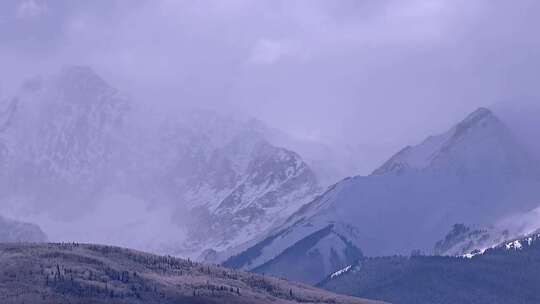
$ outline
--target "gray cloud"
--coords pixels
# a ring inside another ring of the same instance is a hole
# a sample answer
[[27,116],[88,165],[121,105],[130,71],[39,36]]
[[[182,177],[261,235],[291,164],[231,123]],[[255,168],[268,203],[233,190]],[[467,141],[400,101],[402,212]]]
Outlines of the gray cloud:
[[195,105],[250,114],[301,137],[331,143],[342,149],[350,149],[360,173],[366,173],[402,146],[444,129],[475,108],[519,96],[538,96],[537,83],[539,67],[540,39],[536,33],[540,2],[532,0],[515,2],[503,1],[428,0],[256,1],[239,0],[223,1],[75,1],[7,0],[0,4],[0,82],[4,92],[10,92],[25,78],[36,73],[56,70],[63,64],[88,64],[125,91],[157,107],[175,105]]

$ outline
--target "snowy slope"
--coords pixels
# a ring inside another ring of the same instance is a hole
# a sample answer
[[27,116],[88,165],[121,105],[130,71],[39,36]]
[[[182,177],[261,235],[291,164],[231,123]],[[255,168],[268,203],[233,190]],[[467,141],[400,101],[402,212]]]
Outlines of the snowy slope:
[[329,224],[329,225],[308,235],[287,248],[277,256],[261,265],[252,269],[252,271],[260,273],[265,273],[280,277],[287,277],[292,280],[304,282],[310,284],[314,284],[322,280],[327,274],[359,260],[363,255],[361,251],[355,243],[358,243],[356,237],[357,232],[352,227],[344,226],[340,224]]
[[461,224],[454,225],[451,230],[444,238],[435,244],[434,253],[439,255],[456,256],[472,256],[484,252],[488,249],[493,248],[506,241],[521,238],[525,235],[530,235],[536,233],[540,228],[540,207],[523,213],[514,214],[503,218],[489,225],[481,227],[471,227]]
[[[237,132],[221,145],[185,145],[194,149],[177,155],[176,164],[166,173],[167,180],[165,184],[170,183],[176,195],[189,209],[194,222],[190,224],[190,239],[187,247],[206,249],[213,251],[222,251],[248,241],[282,221],[311,199],[318,190],[317,182],[314,174],[296,153],[285,149],[273,146],[255,132],[239,127]],[[185,171],[185,167],[196,169]],[[209,148],[205,152],[200,147]]]
[[[488,109],[479,109],[442,135],[430,138],[420,145],[403,150],[377,170],[371,176],[348,178],[331,187],[327,192],[291,216],[282,230],[295,237],[290,240],[280,237],[256,244],[252,248],[258,248],[258,254],[252,255],[240,266],[244,269],[253,269],[275,258],[312,232],[303,230],[307,227],[321,228],[332,223],[353,227],[358,232],[354,244],[368,256],[407,254],[414,250],[430,252],[436,241],[442,239],[452,224],[461,223],[486,226],[511,214],[525,212],[537,206],[540,193],[540,172],[528,157],[528,153],[518,144],[503,123]],[[287,269],[275,269],[277,273]]]
[[482,253],[488,248],[490,248],[510,238],[510,230],[502,230],[492,227],[480,229],[474,229],[462,224],[456,224],[443,240],[438,241],[435,245],[434,252],[436,255],[457,256],[466,256],[470,257],[477,253]]
[[[54,228],[53,239],[79,239],[87,228],[69,224],[101,222],[87,241],[134,246],[141,249],[198,257],[204,252],[207,257],[257,237],[287,218],[318,191],[317,179],[309,167],[297,153],[271,144],[251,123],[209,111],[189,109],[156,114],[120,93],[87,66],[71,66],[54,75],[32,79],[23,86],[15,98],[0,102],[0,207],[11,215],[27,215],[46,230]],[[115,217],[107,214],[107,209],[124,215]]]
[[360,147],[355,148],[347,145],[333,143],[330,140],[326,141],[320,138],[312,138],[304,136],[295,136],[278,129],[269,127],[262,122],[256,119],[249,120],[250,127],[258,132],[273,145],[287,148],[298,153],[315,173],[320,184],[324,186],[328,186],[345,177],[360,171],[360,167],[365,163],[359,155],[363,155],[362,151]]
[[[16,97],[11,99],[5,107],[3,128],[1,136],[4,143],[4,169],[1,179],[6,191],[2,191],[2,195],[22,196],[33,203],[36,209],[59,208],[66,212],[73,211],[96,197],[106,185],[105,181],[115,152],[115,144],[121,133],[122,118],[127,110],[127,100],[88,68],[75,66],[65,69],[57,75],[46,78],[39,77],[27,82],[21,89]],[[69,207],[61,204],[68,200],[74,201]]]
[[405,170],[451,170],[459,174],[478,174],[487,175],[491,173],[503,173],[509,176],[531,173],[529,161],[531,158],[520,145],[506,125],[493,114],[489,109],[481,108],[471,114],[450,130],[440,135],[430,137],[419,145],[403,149],[382,166],[374,171],[373,175],[382,175],[390,172],[399,173]]
[[167,244],[171,253],[213,261],[221,256],[223,251],[235,247],[261,235],[272,227],[282,222],[316,194],[319,190],[317,179],[310,168],[296,152],[270,144],[257,129],[253,129],[250,121],[243,121],[205,110],[187,109],[173,115],[167,116],[145,135],[143,140],[153,145],[138,145],[142,148],[136,151],[144,161],[144,170],[136,165],[128,175],[139,176],[139,186],[133,191],[138,192],[138,188],[146,189],[139,194],[151,201],[170,206],[173,220],[188,231],[187,239]]

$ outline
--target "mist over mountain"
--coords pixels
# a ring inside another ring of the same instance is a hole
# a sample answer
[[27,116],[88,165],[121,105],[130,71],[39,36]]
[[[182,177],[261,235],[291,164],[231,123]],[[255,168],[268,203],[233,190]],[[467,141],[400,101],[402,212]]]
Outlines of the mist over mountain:
[[536,97],[529,96],[517,97],[505,101],[494,103],[493,108],[494,112],[509,126],[520,141],[529,147],[529,151],[534,154],[537,159],[540,158],[540,145],[537,140],[535,140],[540,123],[538,120],[538,115],[540,115],[540,99]]
[[504,217],[490,224],[478,225],[466,225],[458,223],[453,226],[444,237],[435,244],[433,251],[436,255],[457,256],[473,256],[495,247],[500,244],[506,241],[519,238],[536,233],[540,228],[540,209],[538,208],[521,213],[519,213]]
[[[122,138],[123,121],[128,107],[128,101],[118,95],[117,91],[106,83],[87,67],[72,67],[64,69],[60,74],[46,79],[38,77],[27,82],[21,89],[18,95],[9,101],[6,108],[6,119],[1,137],[7,150],[3,158],[6,169],[2,175],[3,183],[11,196],[26,198],[37,209],[60,209],[67,214],[74,212],[99,197],[101,189],[105,188],[108,172],[110,166],[116,163],[119,142],[118,138]],[[68,205],[61,203],[69,200],[74,202]]]
[[[206,250],[217,252],[250,240],[286,218],[319,191],[317,177],[297,153],[271,144],[254,124],[205,110],[187,109],[168,115],[144,115],[137,103],[122,95],[87,66],[70,66],[55,75],[35,78],[27,82],[15,97],[5,102],[2,119],[2,203],[3,211],[31,220],[41,225],[54,240],[83,240],[128,245],[164,252],[197,256]],[[103,221],[92,233],[85,232],[92,221]],[[115,217],[115,212],[126,212],[126,218]]]
[[0,242],[4,243],[5,242],[43,242],[47,241],[47,237],[39,227],[34,224],[21,222],[10,219],[0,216]]

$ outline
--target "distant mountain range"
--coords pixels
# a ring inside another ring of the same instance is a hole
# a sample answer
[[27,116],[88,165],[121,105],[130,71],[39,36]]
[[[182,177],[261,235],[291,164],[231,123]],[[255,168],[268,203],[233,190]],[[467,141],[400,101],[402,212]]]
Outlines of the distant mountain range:
[[[163,115],[155,115],[107,83],[89,67],[71,66],[52,76],[35,78],[27,82],[13,99],[6,100],[0,106],[0,205],[30,209],[45,230],[50,229],[52,220],[75,223],[81,217],[91,217],[97,209],[125,210],[126,216],[113,219],[114,231],[105,231],[100,241],[132,245],[130,239],[135,239],[138,248],[213,260],[221,252],[257,237],[284,220],[312,198],[319,190],[317,177],[297,153],[270,143],[257,125],[208,111],[191,109],[172,111]],[[157,221],[175,226],[175,231],[144,231],[147,221]],[[149,213],[130,222],[128,216],[138,201],[143,201],[142,213]],[[149,216],[156,209],[162,208],[167,215]],[[57,228],[53,236],[62,237],[62,228]],[[105,221],[104,216],[96,215],[95,221]],[[145,244],[144,236],[157,247]],[[68,230],[77,229],[77,225],[72,225]],[[115,237],[124,231],[123,237]]]
[[[540,172],[538,164],[502,121],[490,110],[483,108],[477,110],[443,134],[430,137],[417,146],[406,147],[370,175],[348,178],[331,187],[323,194],[291,216],[286,223],[248,248],[225,261],[224,265],[298,280],[309,283],[320,281],[326,275],[350,265],[351,259],[360,259],[364,256],[381,256],[417,252],[432,253],[434,244],[445,236],[450,227],[457,223],[463,223],[468,226],[484,227],[518,214],[525,214],[538,207],[540,194]],[[324,269],[312,274],[309,269]],[[310,266],[304,266],[310,260]]]
[[[119,92],[88,67],[72,66],[55,75],[29,80],[13,98],[0,102],[0,213],[25,222],[0,217],[0,242],[39,242],[70,238],[72,230],[80,230],[78,237],[98,231],[92,240],[187,257],[236,269],[232,270],[111,247],[88,245],[1,245],[4,282],[10,282],[0,301],[18,303],[16,290],[36,287],[32,293],[24,293],[24,301],[68,300],[77,304],[90,299],[96,303],[162,303],[166,301],[250,303],[283,302],[360,303],[299,285],[243,271],[273,276],[319,286],[340,293],[400,303],[510,303],[536,303],[540,300],[532,290],[540,279],[533,270],[538,259],[540,234],[529,234],[540,227],[540,164],[534,139],[513,132],[521,130],[513,112],[512,129],[491,110],[480,107],[444,133],[426,138],[421,144],[403,148],[368,176],[348,177],[321,191],[320,175],[333,176],[340,170],[316,161],[335,157],[321,144],[301,142],[252,119],[241,119],[201,109],[178,109],[160,112],[140,104]],[[29,266],[28,272],[16,273],[16,267],[23,267],[14,254]],[[133,281],[130,272],[146,275]],[[297,147],[308,160],[289,148]],[[45,280],[43,287],[35,280]]]
[[231,270],[219,266],[196,263],[189,260],[178,259],[168,256],[159,256],[117,247],[72,243],[60,244],[0,244],[0,301],[7,304],[36,303],[145,303],[167,304],[172,303],[258,303],[311,303],[376,304],[381,302],[334,294],[323,290],[275,278]]

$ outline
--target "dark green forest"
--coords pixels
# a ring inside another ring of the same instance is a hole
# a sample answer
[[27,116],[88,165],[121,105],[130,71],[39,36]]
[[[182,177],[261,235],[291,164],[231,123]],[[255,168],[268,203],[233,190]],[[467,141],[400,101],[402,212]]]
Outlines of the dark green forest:
[[427,256],[416,255],[408,257],[400,256],[369,258],[364,258],[353,267],[351,271],[334,278],[329,277],[317,285],[331,291],[351,295],[386,301],[398,304],[453,304],[458,303],[469,304],[533,304],[540,303],[540,294],[538,290],[540,283],[540,243],[534,239],[524,238],[517,246],[503,244],[471,258],[461,257]]

